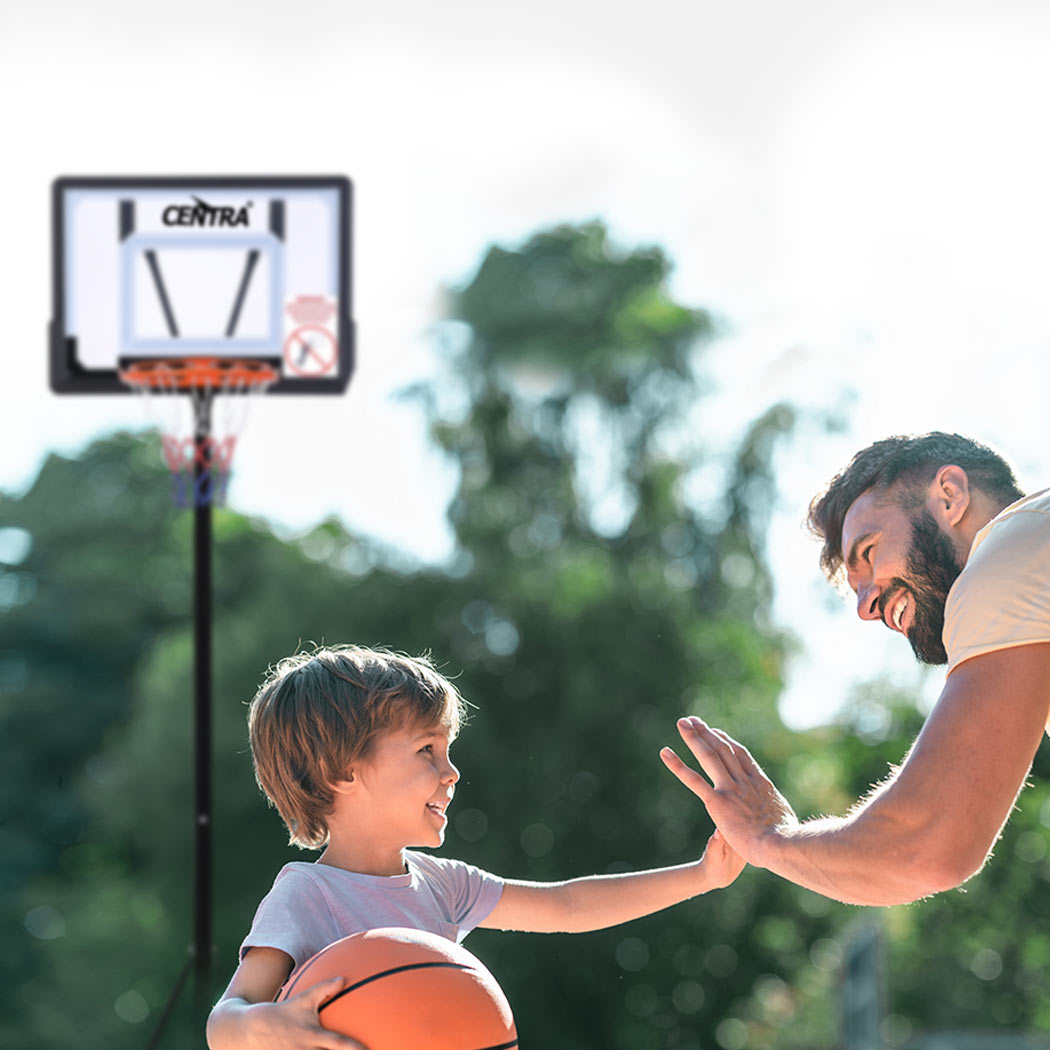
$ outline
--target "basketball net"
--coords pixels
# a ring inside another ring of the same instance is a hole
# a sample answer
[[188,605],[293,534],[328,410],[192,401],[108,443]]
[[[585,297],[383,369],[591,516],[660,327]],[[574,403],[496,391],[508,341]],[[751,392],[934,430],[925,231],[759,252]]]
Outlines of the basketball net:
[[237,440],[245,425],[253,400],[279,378],[276,370],[264,361],[211,358],[171,358],[133,362],[119,371],[119,378],[143,399],[147,416],[161,432],[163,458],[172,476],[172,497],[176,507],[224,506]]

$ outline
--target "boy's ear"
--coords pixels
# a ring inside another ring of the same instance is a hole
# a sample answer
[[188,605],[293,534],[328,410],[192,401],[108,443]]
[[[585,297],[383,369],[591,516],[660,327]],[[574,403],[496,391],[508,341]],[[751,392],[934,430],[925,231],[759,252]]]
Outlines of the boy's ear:
[[348,794],[357,788],[358,781],[352,768],[345,772],[344,778],[331,782],[330,786],[335,793],[340,794]]

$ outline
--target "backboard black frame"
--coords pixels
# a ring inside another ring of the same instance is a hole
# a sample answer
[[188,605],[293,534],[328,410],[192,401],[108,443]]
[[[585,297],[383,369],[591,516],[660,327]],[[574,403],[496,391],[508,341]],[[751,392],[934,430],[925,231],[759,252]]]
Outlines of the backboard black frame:
[[97,189],[160,190],[169,188],[176,191],[203,187],[271,190],[283,188],[335,190],[339,204],[339,228],[337,246],[339,261],[338,301],[339,323],[336,376],[282,378],[268,388],[267,393],[286,394],[342,394],[348,386],[355,364],[355,331],[352,313],[352,182],[345,176],[228,176],[65,176],[55,179],[52,185],[52,316],[49,327],[50,384],[54,393],[79,395],[122,394],[132,392],[118,377],[117,368],[87,368],[78,358],[75,338],[66,335],[66,265],[65,201],[69,191]]

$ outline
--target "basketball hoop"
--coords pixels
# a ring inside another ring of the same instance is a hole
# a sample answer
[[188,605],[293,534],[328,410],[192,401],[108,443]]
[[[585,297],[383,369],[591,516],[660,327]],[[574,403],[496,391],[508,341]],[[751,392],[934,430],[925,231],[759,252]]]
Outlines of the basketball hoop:
[[[225,501],[237,439],[258,394],[337,395],[346,391],[354,366],[351,251],[352,185],[343,175],[268,176],[67,176],[52,183],[52,314],[47,333],[51,390],[64,396],[141,394],[147,417],[160,431],[176,505],[192,508],[194,697],[193,932],[190,954],[195,980],[195,1007],[201,1032],[213,995],[212,800],[213,506]],[[155,1048],[171,1014],[188,969],[180,976],[148,1046]]]
[[[125,361],[118,372],[119,379],[144,399],[147,413],[161,431],[163,456],[173,479],[173,502],[180,507],[222,506],[225,501],[237,439],[246,423],[252,400],[280,378],[277,369],[267,360],[191,357]],[[213,419],[213,403],[220,407]]]

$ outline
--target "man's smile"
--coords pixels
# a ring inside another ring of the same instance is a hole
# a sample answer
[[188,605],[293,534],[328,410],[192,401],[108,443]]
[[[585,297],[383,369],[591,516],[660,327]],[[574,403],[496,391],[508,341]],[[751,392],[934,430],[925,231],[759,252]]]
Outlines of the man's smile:
[[901,588],[899,595],[881,603],[883,622],[891,629],[907,635],[907,628],[904,622],[906,613],[913,612],[914,605],[911,594],[907,589]]

